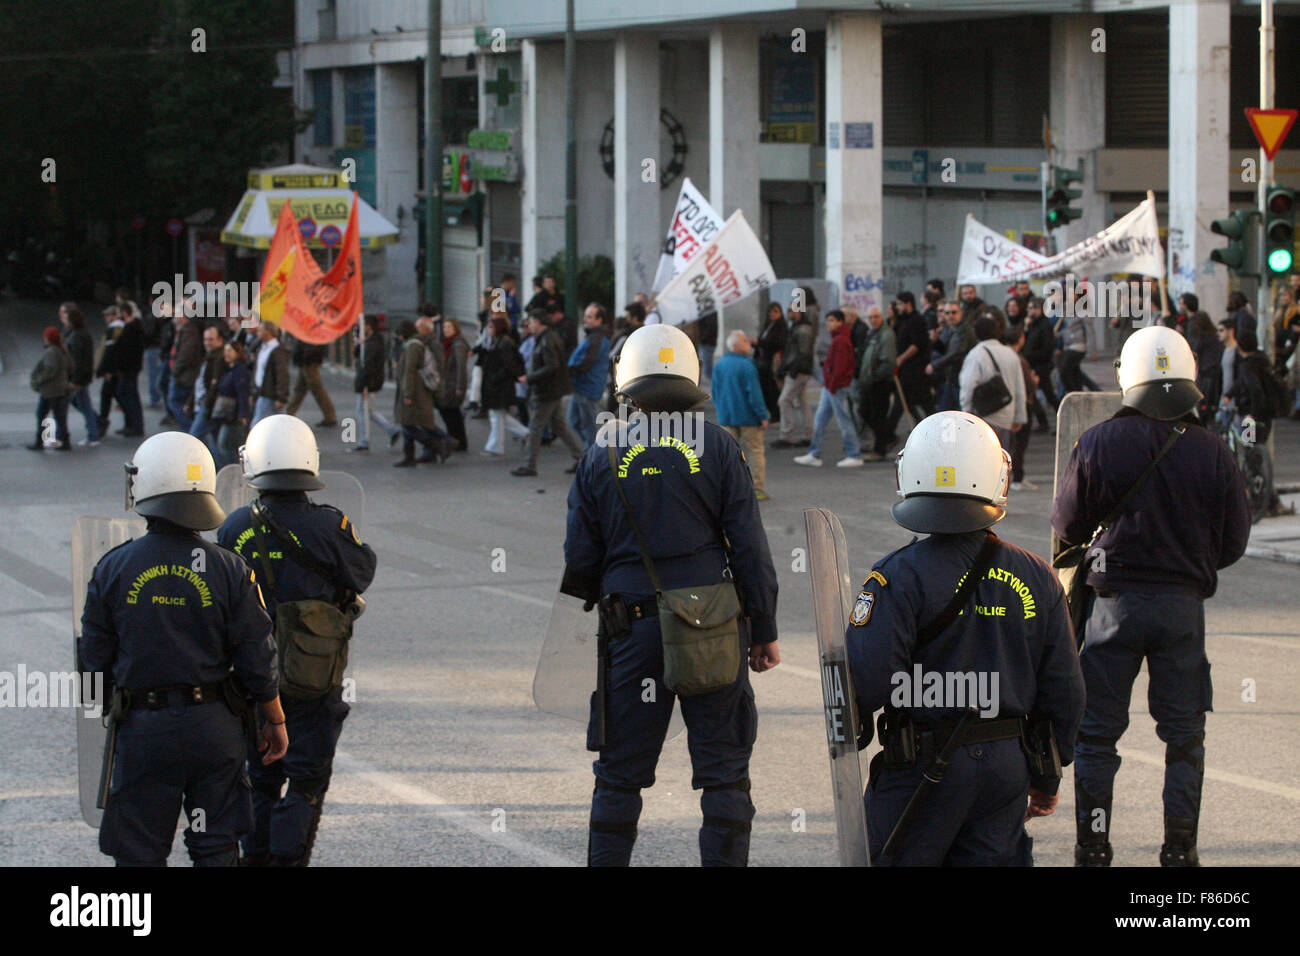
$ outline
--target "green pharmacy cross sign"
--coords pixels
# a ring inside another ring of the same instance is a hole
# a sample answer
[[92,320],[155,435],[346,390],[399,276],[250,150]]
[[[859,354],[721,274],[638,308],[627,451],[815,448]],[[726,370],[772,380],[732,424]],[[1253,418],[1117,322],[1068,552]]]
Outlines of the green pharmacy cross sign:
[[496,79],[486,82],[484,87],[486,92],[497,97],[497,106],[503,107],[508,106],[512,95],[519,90],[519,84],[511,80],[508,70],[504,68],[497,68]]

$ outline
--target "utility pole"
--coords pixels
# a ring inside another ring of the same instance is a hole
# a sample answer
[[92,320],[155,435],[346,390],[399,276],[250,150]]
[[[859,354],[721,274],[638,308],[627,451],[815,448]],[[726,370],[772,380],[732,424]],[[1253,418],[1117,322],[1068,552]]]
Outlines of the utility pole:
[[576,197],[577,186],[576,133],[576,44],[574,14],[575,0],[566,0],[566,26],[564,52],[564,71],[566,118],[565,222],[565,318],[573,319],[578,313],[578,241]]
[[[1261,0],[1260,53],[1260,109],[1274,109],[1274,64],[1275,44],[1272,0]],[[1259,348],[1271,358],[1273,351],[1273,338],[1271,332],[1271,283],[1267,263],[1261,262],[1258,270],[1260,274],[1257,298],[1257,332]],[[1259,225],[1260,235],[1259,247],[1261,259],[1264,254],[1265,244],[1263,240],[1267,210],[1267,191],[1273,180],[1273,164],[1261,145],[1259,156],[1259,177],[1257,185],[1258,207],[1261,213]]]
[[424,298],[443,308],[442,177],[442,157],[443,149],[441,123],[442,115],[441,82],[442,78],[440,46],[441,34],[441,0],[428,0],[428,46],[426,58],[425,129],[425,265]]

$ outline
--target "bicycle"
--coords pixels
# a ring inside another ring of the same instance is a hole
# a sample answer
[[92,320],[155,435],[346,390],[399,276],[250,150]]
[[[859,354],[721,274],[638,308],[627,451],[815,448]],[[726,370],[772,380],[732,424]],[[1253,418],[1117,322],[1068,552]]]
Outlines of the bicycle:
[[[1254,439],[1253,433],[1256,423],[1248,416],[1240,419],[1233,410],[1225,414],[1216,415],[1214,432],[1223,439],[1232,453],[1244,480],[1251,523],[1256,523],[1268,513],[1273,497],[1273,480],[1271,462],[1267,454]],[[1247,438],[1248,428],[1252,434]]]

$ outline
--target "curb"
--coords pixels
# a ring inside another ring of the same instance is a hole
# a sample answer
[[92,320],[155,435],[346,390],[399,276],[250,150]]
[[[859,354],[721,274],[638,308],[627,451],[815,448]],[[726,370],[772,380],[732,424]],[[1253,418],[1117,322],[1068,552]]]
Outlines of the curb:
[[1300,553],[1282,550],[1269,547],[1247,547],[1244,553],[1245,557],[1253,558],[1300,566]]

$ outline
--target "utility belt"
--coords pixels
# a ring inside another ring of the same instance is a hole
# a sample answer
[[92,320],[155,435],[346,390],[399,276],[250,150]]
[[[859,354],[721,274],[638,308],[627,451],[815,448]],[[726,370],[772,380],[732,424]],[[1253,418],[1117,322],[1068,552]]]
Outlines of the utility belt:
[[206,684],[182,684],[164,685],[152,688],[130,690],[115,686],[110,708],[114,717],[119,720],[132,710],[158,711],[174,706],[189,706],[228,701],[227,690],[228,682]]
[[[960,721],[956,717],[940,721],[917,721],[908,712],[885,710],[878,720],[878,734],[884,748],[881,755],[883,767],[892,770],[911,769],[926,763],[945,746]],[[1033,721],[1023,716],[1006,718],[969,720],[955,744],[961,746],[1013,739],[1018,739],[1029,764],[1031,774],[1036,777],[1061,777],[1061,763],[1050,721]]]

